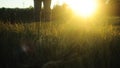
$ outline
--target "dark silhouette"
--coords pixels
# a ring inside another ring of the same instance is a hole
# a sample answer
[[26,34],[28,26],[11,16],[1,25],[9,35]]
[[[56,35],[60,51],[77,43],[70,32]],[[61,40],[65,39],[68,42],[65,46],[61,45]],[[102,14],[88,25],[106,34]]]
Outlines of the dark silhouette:
[[[35,18],[35,22],[46,21],[50,21],[50,18],[51,14],[50,16],[51,12],[50,7],[51,3],[51,0],[34,0],[34,10]],[[42,10],[42,6],[41,8],[42,5],[42,1],[43,3],[44,8],[43,9],[43,13]],[[43,17],[42,15],[43,18],[41,18],[41,14],[43,14]],[[42,19],[42,20],[41,21],[41,19]]]
[[0,21],[4,23],[12,23],[10,24],[19,23],[31,23],[35,20],[34,19],[33,9],[25,8],[27,9],[13,8],[0,8]]
[[[33,8],[27,8],[23,9],[19,8],[0,8],[0,19],[1,23],[12,23],[10,24],[19,23],[30,23],[35,22],[35,18],[34,20],[35,17],[34,10]],[[66,20],[65,19],[67,20],[68,17],[72,17],[70,16],[72,12],[70,12],[72,11],[66,8],[65,9],[65,5],[61,6],[57,5],[52,8],[54,9],[51,9],[51,13],[50,14],[51,18],[48,19],[48,21],[55,21],[56,20],[57,21],[62,19]],[[40,21],[44,22],[46,17],[42,14],[40,17],[43,19]],[[43,12],[41,9],[41,14]]]

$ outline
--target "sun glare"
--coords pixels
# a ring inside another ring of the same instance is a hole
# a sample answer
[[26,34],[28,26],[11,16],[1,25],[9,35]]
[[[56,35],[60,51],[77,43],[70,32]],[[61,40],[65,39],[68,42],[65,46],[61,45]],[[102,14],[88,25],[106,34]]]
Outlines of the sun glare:
[[97,4],[96,0],[70,0],[72,1],[66,0],[65,3],[67,3],[70,8],[78,15],[82,16],[83,17],[88,17],[94,14],[97,9]]

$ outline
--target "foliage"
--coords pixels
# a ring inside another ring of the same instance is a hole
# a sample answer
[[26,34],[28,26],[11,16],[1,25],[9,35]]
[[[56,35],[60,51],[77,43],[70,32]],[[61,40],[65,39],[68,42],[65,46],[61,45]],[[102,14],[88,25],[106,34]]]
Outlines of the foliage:
[[21,22],[25,23],[26,22],[33,22],[33,16],[34,18],[33,13],[33,9],[21,9],[17,8],[13,9],[7,8],[1,8],[0,11],[0,21],[5,22],[3,23],[11,22],[9,23]]
[[[0,60],[3,60],[0,62],[5,62],[1,64],[2,68],[7,68],[11,67],[20,68],[117,68],[118,65],[119,67],[120,55],[120,42],[119,44],[120,38],[120,34],[119,27],[111,25],[105,24],[103,23],[110,22],[112,21],[106,21],[102,19],[100,19],[95,21],[91,20],[76,20],[76,17],[75,19],[71,19],[66,21],[67,22],[61,21],[58,22],[63,22],[65,23],[58,24],[57,22],[45,23],[40,23],[20,24],[13,24],[5,23],[7,24],[0,23],[0,49],[1,55]],[[33,52],[27,53],[24,52],[21,47],[23,44],[27,46],[32,46]]]
[[[15,9],[6,8],[1,8],[0,11],[0,21],[4,22],[5,23],[9,23],[7,22],[14,23],[20,22],[23,23],[27,23],[31,22],[31,24],[34,20],[34,11],[33,7],[29,6],[31,7],[25,9],[13,8]],[[61,6],[57,5],[51,10],[52,12],[52,16],[51,14],[52,20],[51,18],[52,21],[57,20],[63,20],[68,18],[69,16],[70,18],[71,13],[69,9],[67,9],[67,6],[63,5]],[[40,19],[44,18],[44,15],[41,14],[41,15],[42,18]],[[43,13],[43,10],[42,11]]]

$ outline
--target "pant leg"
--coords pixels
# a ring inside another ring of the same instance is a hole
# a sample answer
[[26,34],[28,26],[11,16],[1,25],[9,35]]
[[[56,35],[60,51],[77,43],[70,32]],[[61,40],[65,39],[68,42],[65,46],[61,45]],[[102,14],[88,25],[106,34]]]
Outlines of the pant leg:
[[40,16],[41,8],[41,4],[42,0],[34,0],[34,15],[35,17],[34,18],[35,22],[40,22]]
[[51,7],[50,9],[51,4],[51,0],[45,0],[43,1],[44,7],[44,21],[50,21],[51,19]]

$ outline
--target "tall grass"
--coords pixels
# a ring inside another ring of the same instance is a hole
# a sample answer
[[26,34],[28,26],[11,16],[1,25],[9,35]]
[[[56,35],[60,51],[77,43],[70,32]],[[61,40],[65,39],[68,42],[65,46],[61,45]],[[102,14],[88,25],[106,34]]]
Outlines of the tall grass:
[[[117,27],[112,25],[104,24],[110,22],[105,20],[97,21],[99,20],[94,21],[90,20],[82,20],[70,19],[61,23],[61,24],[57,22],[45,23],[40,23],[20,24],[6,24],[0,23],[0,45],[1,58],[2,62],[6,62],[4,63],[2,63],[3,68],[15,67],[20,68],[116,68],[119,64],[120,50],[120,46],[119,40],[120,42],[120,34],[118,25]],[[25,45],[30,46],[31,44],[33,52],[27,53],[23,53],[25,52],[21,49],[21,45]]]

